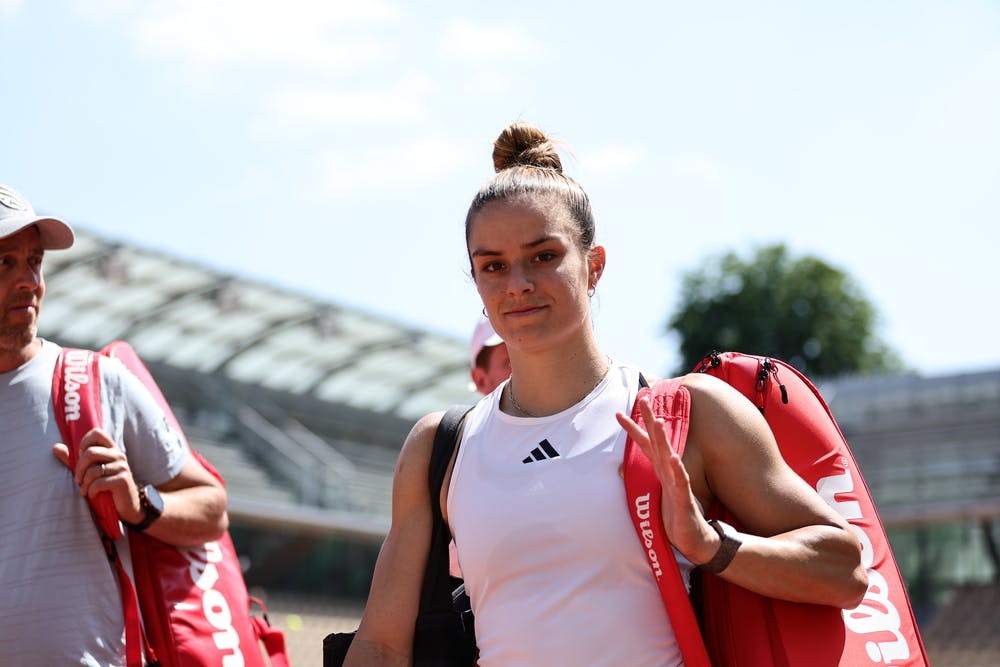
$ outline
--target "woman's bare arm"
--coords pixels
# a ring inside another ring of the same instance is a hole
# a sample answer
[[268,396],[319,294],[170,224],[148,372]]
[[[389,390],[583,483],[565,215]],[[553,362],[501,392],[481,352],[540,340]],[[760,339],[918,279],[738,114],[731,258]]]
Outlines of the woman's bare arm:
[[[745,528],[740,547],[730,564],[719,576],[755,592],[780,599],[852,608],[860,602],[868,585],[861,559],[860,543],[844,520],[784,462],[768,425],[755,407],[733,388],[718,379],[703,375],[689,375],[684,383],[691,395],[691,426],[683,461],[674,453],[661,426],[646,432],[618,417],[652,460],[663,487],[663,525],[672,543],[695,565],[709,562],[722,541],[705,519],[703,509],[718,501],[730,510]],[[645,423],[654,423],[651,411]]]
[[345,667],[386,667],[407,666],[411,664],[414,627],[419,608],[420,593],[430,545],[432,521],[428,483],[428,471],[435,432],[442,414],[436,413],[423,418],[413,427],[400,453],[393,479],[391,526],[378,556],[366,607],[357,633],[345,660]]

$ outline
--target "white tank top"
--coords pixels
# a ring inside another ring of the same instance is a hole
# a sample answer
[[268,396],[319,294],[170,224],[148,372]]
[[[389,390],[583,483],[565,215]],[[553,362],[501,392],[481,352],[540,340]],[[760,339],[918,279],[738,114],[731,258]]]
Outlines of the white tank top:
[[[614,417],[616,410],[629,414],[637,394],[639,373],[635,367],[613,364],[606,378],[579,403],[556,415],[538,418],[517,418],[499,411],[498,403],[504,384],[479,402],[468,416],[446,503],[460,563],[475,614],[480,667],[583,665],[591,667],[672,667],[683,664],[663,603],[628,512],[623,482],[619,474],[627,436]],[[686,581],[690,565],[682,560]]]

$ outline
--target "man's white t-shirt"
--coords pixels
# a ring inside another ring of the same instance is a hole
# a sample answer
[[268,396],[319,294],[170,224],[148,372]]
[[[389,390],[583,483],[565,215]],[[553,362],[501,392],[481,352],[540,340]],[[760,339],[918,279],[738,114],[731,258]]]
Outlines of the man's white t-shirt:
[[[68,665],[99,667],[123,665],[123,619],[118,580],[106,556],[86,502],[69,469],[54,457],[51,447],[62,440],[51,403],[52,376],[60,346],[44,341],[39,353],[25,365],[0,376],[0,666],[49,667]],[[127,455],[134,477],[141,483],[159,485],[178,475],[188,454],[179,435],[169,427],[163,411],[138,379],[115,359],[100,358],[104,428]],[[119,551],[127,561],[127,539],[118,542]]]

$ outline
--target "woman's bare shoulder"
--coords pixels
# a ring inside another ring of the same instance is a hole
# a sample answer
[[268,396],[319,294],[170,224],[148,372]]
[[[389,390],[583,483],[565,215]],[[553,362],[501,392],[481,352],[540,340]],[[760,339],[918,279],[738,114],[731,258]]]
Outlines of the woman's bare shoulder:
[[404,442],[397,460],[394,476],[395,480],[394,485],[398,491],[400,486],[408,486],[412,484],[418,484],[422,486],[425,495],[427,488],[427,472],[430,462],[435,434],[444,412],[434,412],[426,415],[418,420],[411,429]]
[[664,379],[680,379],[682,384],[694,398],[696,394],[706,400],[723,400],[739,393],[727,383],[719,378],[703,373],[689,373],[668,378],[642,372],[642,377],[650,387]]

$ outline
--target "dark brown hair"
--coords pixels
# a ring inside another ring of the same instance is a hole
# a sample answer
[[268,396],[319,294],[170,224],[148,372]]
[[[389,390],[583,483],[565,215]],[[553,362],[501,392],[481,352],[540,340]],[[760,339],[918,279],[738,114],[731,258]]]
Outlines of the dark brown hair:
[[527,123],[517,122],[506,127],[494,142],[493,161],[496,174],[482,186],[470,205],[465,222],[466,240],[468,245],[471,220],[487,203],[523,198],[549,200],[562,206],[577,227],[579,243],[585,251],[593,247],[595,236],[595,224],[588,196],[578,183],[562,173],[562,164],[553,141],[539,129]]

